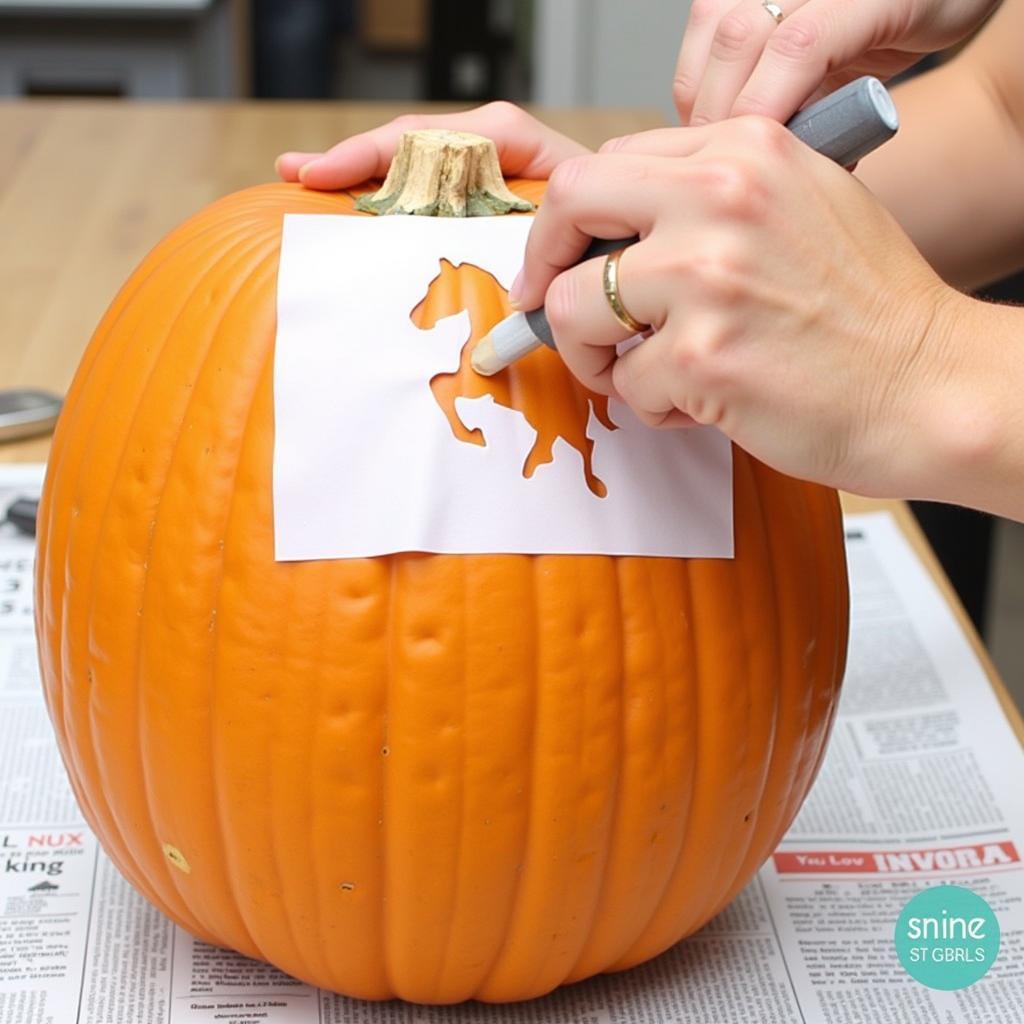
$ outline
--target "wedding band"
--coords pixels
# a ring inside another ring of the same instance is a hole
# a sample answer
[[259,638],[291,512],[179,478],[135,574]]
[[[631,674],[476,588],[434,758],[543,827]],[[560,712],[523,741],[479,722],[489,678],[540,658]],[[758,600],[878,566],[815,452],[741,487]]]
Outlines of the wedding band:
[[784,17],[784,13],[780,6],[772,0],[761,0],[761,5],[766,12],[773,18],[776,24],[780,24]]
[[649,326],[638,321],[631,315],[624,305],[620,296],[618,276],[619,262],[624,249],[619,249],[612,253],[606,258],[603,271],[603,289],[613,314],[618,322],[625,328],[634,334],[638,334],[648,330]]

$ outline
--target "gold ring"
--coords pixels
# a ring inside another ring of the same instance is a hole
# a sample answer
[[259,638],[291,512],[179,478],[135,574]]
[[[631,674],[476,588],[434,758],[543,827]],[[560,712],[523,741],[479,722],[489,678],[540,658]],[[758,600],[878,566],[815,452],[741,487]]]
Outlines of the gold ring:
[[624,249],[619,249],[607,256],[604,265],[602,282],[604,292],[614,316],[619,323],[634,334],[642,333],[649,329],[649,325],[641,323],[634,318],[625,307],[620,296],[618,276],[619,262]]
[[761,5],[766,12],[773,18],[776,24],[780,24],[784,17],[784,13],[781,7],[772,0],[761,0]]

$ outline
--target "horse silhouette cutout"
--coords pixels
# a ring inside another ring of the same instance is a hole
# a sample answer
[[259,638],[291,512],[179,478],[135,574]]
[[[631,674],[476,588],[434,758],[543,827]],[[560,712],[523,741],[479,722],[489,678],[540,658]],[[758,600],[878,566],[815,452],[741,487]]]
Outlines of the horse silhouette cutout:
[[523,465],[523,477],[530,478],[538,466],[552,462],[554,444],[560,437],[581,455],[587,488],[601,499],[607,495],[606,485],[594,474],[592,462],[594,442],[586,433],[591,411],[608,430],[618,429],[608,414],[608,397],[591,392],[576,381],[556,353],[544,346],[517,361],[513,366],[489,378],[478,374],[471,367],[471,355],[475,345],[489,330],[512,312],[506,292],[492,274],[468,262],[456,266],[442,257],[438,274],[431,282],[423,298],[411,313],[412,323],[418,328],[429,331],[440,320],[464,310],[469,312],[471,331],[461,350],[459,367],[455,372],[437,374],[429,380],[432,392],[458,441],[484,446],[487,442],[480,428],[469,429],[460,419],[455,404],[457,397],[474,398],[490,395],[497,404],[520,412],[537,434]]

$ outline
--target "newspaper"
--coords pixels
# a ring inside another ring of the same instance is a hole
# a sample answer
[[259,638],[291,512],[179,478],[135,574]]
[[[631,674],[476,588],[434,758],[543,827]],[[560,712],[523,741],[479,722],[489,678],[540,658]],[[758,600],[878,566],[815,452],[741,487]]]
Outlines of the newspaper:
[[[869,515],[846,520],[853,609],[849,668],[838,720],[822,773],[797,821],[771,859],[729,908],[697,934],[643,967],[577,984],[530,1003],[432,1008],[398,1003],[365,1003],[312,989],[267,966],[201,943],[168,922],[123,881],[84,824],[64,776],[40,693],[31,619],[32,542],[0,526],[0,1024],[238,1024],[259,1020],[271,1024],[504,1024],[650,1024],[679,1021],[694,1024],[1017,1024],[1024,1020],[1024,797],[1022,752],[972,651],[944,601],[888,515]],[[901,906],[918,888],[940,881],[953,881],[985,895],[999,917],[1003,941],[996,964],[982,982],[957,992],[934,992],[908,977],[892,948],[894,923]],[[10,499],[39,489],[40,467],[0,466],[0,518]]]

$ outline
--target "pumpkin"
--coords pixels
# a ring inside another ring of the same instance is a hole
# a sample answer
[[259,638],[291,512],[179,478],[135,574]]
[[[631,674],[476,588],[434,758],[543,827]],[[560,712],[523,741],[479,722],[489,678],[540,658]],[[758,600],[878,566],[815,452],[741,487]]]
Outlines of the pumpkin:
[[[747,883],[793,820],[821,761],[844,667],[848,594],[840,516],[835,492],[781,475],[734,450],[735,559],[721,560],[586,556],[396,554],[388,557],[281,563],[274,560],[271,489],[276,271],[283,213],[357,215],[352,194],[323,194],[280,183],[232,194],[194,216],[157,245],[130,277],[97,328],[73,383],[55,436],[38,523],[36,624],[46,700],[73,789],[89,824],[120,871],[153,904],[196,937],[268,961],[302,980],[355,997],[440,1003],[529,999],[572,980],[640,964],[701,927]],[[473,276],[451,276],[435,300],[500,317],[509,309]],[[505,372],[547,374],[552,420],[574,396],[557,356]],[[543,182],[513,181],[518,194],[540,200]]]

